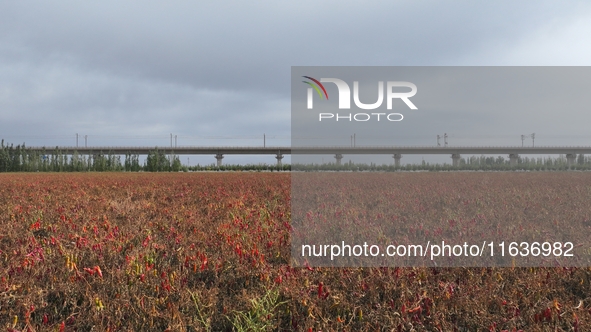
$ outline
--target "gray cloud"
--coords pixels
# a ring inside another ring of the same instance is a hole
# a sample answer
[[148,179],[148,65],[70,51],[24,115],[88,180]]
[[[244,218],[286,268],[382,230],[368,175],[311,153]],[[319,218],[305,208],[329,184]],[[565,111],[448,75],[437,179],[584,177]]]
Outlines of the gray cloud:
[[[296,65],[534,65],[587,65],[591,50],[583,40],[590,30],[590,7],[585,4],[564,5],[549,1],[515,3],[507,1],[479,3],[469,1],[445,2],[400,1],[396,2],[312,1],[286,2],[269,1],[252,3],[220,2],[149,1],[140,3],[106,1],[90,3],[71,1],[53,3],[40,2],[5,2],[0,5],[0,136],[16,143],[24,140],[30,145],[73,144],[73,134],[91,135],[95,144],[140,145],[167,144],[169,133],[175,133],[187,144],[219,144],[226,145],[259,144],[259,137],[265,132],[271,137],[287,137],[290,130],[290,69]],[[482,123],[483,119],[477,116],[463,120]],[[435,133],[426,130],[414,134],[427,136]],[[276,143],[289,144],[286,138],[276,138]]]

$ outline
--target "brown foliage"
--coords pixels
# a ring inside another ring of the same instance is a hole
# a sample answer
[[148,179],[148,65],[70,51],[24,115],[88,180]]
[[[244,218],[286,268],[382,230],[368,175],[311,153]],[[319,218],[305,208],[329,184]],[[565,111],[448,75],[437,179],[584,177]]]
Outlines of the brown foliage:
[[[299,331],[426,331],[525,330],[529,331],[580,330],[591,324],[590,308],[591,274],[589,268],[294,268],[289,266],[290,183],[288,174],[216,173],[194,174],[0,174],[0,327],[10,330],[29,331],[132,331],[164,330],[177,331],[230,331],[236,328],[237,317],[256,318],[264,330]],[[256,316],[260,300],[274,291],[279,294],[267,316]],[[585,192],[580,198],[589,202]]]

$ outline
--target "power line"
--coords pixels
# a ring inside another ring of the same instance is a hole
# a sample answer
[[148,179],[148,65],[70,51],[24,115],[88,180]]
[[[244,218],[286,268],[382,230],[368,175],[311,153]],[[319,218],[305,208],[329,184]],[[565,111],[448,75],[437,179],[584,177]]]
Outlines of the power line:
[[[126,140],[170,139],[170,134],[164,135],[122,135],[90,134],[78,133],[78,135],[74,134],[66,135],[62,134],[24,135],[1,135],[0,139],[11,140],[16,140],[27,139],[32,140],[36,139],[49,140],[66,140],[70,139],[76,142],[76,138],[84,136],[85,140],[92,139],[111,140],[115,139]],[[181,135],[174,135],[180,140],[210,140],[262,140],[262,134],[256,135],[217,135],[213,136],[201,135]],[[325,139],[350,139],[350,135],[308,135],[304,136],[274,135],[265,134],[264,138],[273,140],[290,139],[306,140]],[[406,135],[402,134],[397,136],[371,135],[367,135],[360,134],[359,137],[365,140],[386,139],[422,139],[433,140],[433,134],[417,135]],[[461,139],[477,140],[514,138],[521,136],[516,134],[506,135],[502,134],[498,135],[465,135],[449,134],[448,137],[456,140]],[[591,135],[588,134],[584,135],[568,134],[560,135],[549,135],[543,134],[543,140],[558,139],[591,139]],[[526,135],[522,135],[522,141]],[[529,139],[531,135],[527,135]]]

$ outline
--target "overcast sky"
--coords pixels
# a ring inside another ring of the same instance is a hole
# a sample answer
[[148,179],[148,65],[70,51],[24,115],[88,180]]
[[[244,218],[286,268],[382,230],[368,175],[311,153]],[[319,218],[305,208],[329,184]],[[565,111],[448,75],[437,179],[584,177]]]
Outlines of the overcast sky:
[[[81,2],[77,1],[6,1],[0,3],[0,138],[16,144],[25,142],[29,146],[76,145],[75,134],[80,134],[79,145],[88,135],[88,145],[170,146],[170,134],[176,135],[178,146],[195,145],[262,145],[265,133],[268,145],[288,146],[290,142],[290,66],[444,66],[448,65],[497,66],[586,66],[591,64],[591,6],[583,2],[531,1],[503,1],[485,2],[463,1],[339,1],[256,1],[252,2],[128,1]],[[541,143],[591,145],[591,134],[554,132],[551,124],[557,120],[548,117],[547,125],[532,129]],[[250,157],[228,156],[223,162],[235,163],[273,161],[272,157]],[[499,138],[484,135],[470,138],[472,142],[484,145],[504,144]],[[191,164],[216,161],[212,156],[192,158]],[[591,112],[571,121],[591,123]],[[472,125],[486,127],[487,123],[475,117]],[[417,136],[430,137],[439,133],[417,132]]]

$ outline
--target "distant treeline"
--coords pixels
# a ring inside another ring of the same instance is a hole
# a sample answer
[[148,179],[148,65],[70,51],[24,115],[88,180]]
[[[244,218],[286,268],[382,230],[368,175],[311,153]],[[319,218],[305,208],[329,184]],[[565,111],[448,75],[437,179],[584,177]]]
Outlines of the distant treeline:
[[[100,171],[139,171],[144,169],[148,165],[140,165],[138,155],[127,154],[124,162],[121,161],[121,156],[108,152],[95,155],[80,155],[77,153],[70,155],[63,154],[59,149],[38,151],[27,149],[25,145],[5,145],[4,140],[0,141],[0,172],[67,172]],[[154,168],[154,156],[150,156],[150,166]]]
[[0,172],[119,172],[123,171],[130,172],[137,172],[141,171],[152,172],[206,171],[287,171],[291,169],[289,165],[278,166],[272,165],[223,165],[219,167],[212,165],[200,166],[202,165],[192,166],[183,165],[178,156],[168,156],[163,151],[156,148],[149,153],[144,162],[140,163],[139,155],[129,153],[124,156],[123,161],[121,155],[117,155],[110,151],[101,152],[95,155],[81,155],[76,152],[72,155],[65,154],[57,148],[50,150],[38,152],[26,148],[25,144],[16,146],[6,144],[1,139],[0,144]]
[[524,157],[518,157],[516,165],[512,166],[509,159],[501,156],[496,157],[476,156],[472,156],[468,158],[460,158],[458,167],[450,164],[430,163],[424,161],[419,164],[408,164],[397,167],[393,165],[380,165],[372,163],[368,164],[347,162],[337,166],[335,163],[321,164],[293,164],[291,169],[298,171],[312,171],[316,170],[323,171],[339,170],[344,171],[441,171],[474,170],[506,171],[515,170],[540,171],[583,170],[591,170],[591,158],[580,154],[577,157],[573,165],[569,167],[566,156],[560,155],[557,157],[540,157],[536,158]]
[[139,155],[129,153],[124,156],[123,161],[121,155],[117,155],[110,151],[101,152],[95,155],[64,154],[58,148],[40,152],[27,149],[25,145],[6,145],[3,139],[0,143],[0,172],[117,172],[121,171],[132,172],[144,171],[149,172],[208,171],[288,171],[292,170],[303,171],[440,171],[467,170],[522,170],[539,171],[562,170],[591,170],[591,158],[579,154],[570,169],[565,156],[539,158],[519,157],[515,166],[511,166],[508,158],[498,157],[473,156],[468,158],[461,158],[459,166],[455,167],[449,164],[435,164],[424,162],[417,164],[408,164],[397,167],[393,165],[361,164],[349,162],[338,166],[334,163],[320,164],[297,164],[293,165],[285,164],[281,166],[260,164],[240,165],[204,165],[190,166],[182,164],[179,157],[167,155],[163,151],[156,148],[149,153],[144,162],[140,163]]

